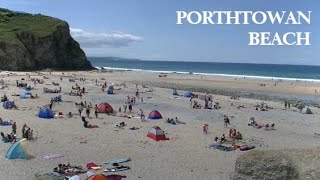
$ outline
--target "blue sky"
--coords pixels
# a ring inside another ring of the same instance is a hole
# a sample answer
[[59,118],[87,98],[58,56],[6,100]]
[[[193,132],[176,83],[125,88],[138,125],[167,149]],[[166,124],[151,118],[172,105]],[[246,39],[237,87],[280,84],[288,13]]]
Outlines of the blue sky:
[[[268,63],[320,65],[320,18],[320,2],[313,0],[281,0],[277,1],[257,0],[174,0],[93,0],[89,1],[71,0],[0,0],[0,7],[33,13],[39,13],[59,18],[67,21],[72,29],[72,33],[75,39],[79,41],[88,56],[112,56],[150,60],[194,61]],[[180,10],[190,11],[195,10],[199,11],[208,10],[212,11],[225,10],[247,10],[298,11],[312,11],[311,25],[208,25],[176,25],[176,12]],[[282,32],[311,31],[311,46],[248,46],[249,38],[248,31],[277,31]]]

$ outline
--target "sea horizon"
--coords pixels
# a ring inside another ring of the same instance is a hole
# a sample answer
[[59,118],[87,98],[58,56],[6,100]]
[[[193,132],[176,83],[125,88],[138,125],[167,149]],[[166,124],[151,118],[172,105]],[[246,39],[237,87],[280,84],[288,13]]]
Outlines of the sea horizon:
[[204,75],[211,76],[240,77],[244,77],[258,79],[278,79],[292,81],[303,81],[320,82],[320,66],[316,65],[295,65],[281,64],[237,63],[215,62],[203,62],[181,61],[159,61],[153,60],[131,59],[115,57],[88,57],[94,67],[101,68],[124,71],[143,71],[159,73],[168,73]]

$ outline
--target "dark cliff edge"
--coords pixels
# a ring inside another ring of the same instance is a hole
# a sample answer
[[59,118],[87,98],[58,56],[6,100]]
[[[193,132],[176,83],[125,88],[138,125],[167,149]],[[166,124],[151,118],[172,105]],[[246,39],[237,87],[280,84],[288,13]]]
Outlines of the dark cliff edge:
[[64,21],[54,18],[38,14],[36,15],[26,13],[10,11],[10,10],[0,8],[0,70],[21,71],[27,71],[40,70],[48,68],[55,70],[90,70],[94,69],[89,61],[88,61],[84,52],[80,47],[79,43],[77,42],[71,37],[68,23]]

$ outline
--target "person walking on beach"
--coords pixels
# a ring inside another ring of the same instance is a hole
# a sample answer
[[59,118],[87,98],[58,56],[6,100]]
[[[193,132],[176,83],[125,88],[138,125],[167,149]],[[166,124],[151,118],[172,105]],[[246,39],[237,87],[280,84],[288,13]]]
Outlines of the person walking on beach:
[[95,108],[95,115],[97,119],[98,117],[98,107],[96,103]]
[[86,114],[89,119],[90,117],[90,108],[87,107],[86,110]]
[[141,103],[145,102],[144,101],[144,98],[142,96],[141,98]]
[[15,135],[16,134],[17,126],[15,121],[12,125],[12,133]]
[[142,109],[140,109],[140,117],[142,122],[146,121],[145,120],[145,116]]
[[83,110],[82,104],[78,110],[80,116],[81,118],[81,114]]
[[124,110],[124,113],[126,113],[127,109],[127,104],[125,102],[123,106]]
[[208,131],[208,124],[204,124],[202,129],[203,133],[203,134],[207,135]]
[[129,113],[133,112],[132,111],[132,104],[130,102],[129,107]]
[[287,109],[287,101],[284,102],[285,109]]
[[230,121],[228,117],[229,116],[224,115],[224,127],[227,128],[228,126],[229,124],[230,126]]

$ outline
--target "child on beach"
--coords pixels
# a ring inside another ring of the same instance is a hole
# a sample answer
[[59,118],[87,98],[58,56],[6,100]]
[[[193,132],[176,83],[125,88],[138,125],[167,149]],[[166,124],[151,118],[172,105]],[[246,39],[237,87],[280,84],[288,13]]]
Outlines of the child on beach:
[[208,131],[208,127],[209,125],[208,124],[204,124],[203,129],[203,134],[207,135]]
[[15,121],[12,125],[12,133],[15,135],[16,134],[17,126]]

